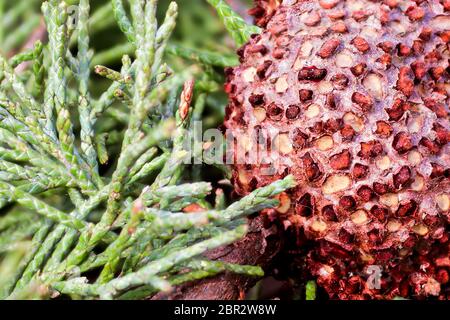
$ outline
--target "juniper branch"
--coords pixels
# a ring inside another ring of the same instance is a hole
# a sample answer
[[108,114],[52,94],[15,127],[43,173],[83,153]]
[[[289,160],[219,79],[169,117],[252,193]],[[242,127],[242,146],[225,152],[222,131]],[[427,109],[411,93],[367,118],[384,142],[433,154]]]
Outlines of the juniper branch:
[[234,66],[238,64],[238,60],[235,55],[227,54],[221,54],[213,52],[206,51],[202,51],[195,49],[184,47],[180,45],[174,44],[168,44],[166,51],[167,53],[181,57],[181,58],[193,60],[203,64],[219,67],[225,67]]
[[172,253],[157,261],[153,262],[136,272],[128,274],[122,277],[117,278],[103,285],[98,285],[80,284],[74,287],[71,282],[60,282],[53,284],[54,288],[61,292],[66,293],[84,295],[99,295],[103,298],[108,299],[127,289],[145,284],[153,277],[159,273],[166,271],[174,266],[174,265],[187,260],[204,252],[207,250],[231,243],[244,236],[247,230],[245,226],[241,226],[231,231],[226,232],[220,235],[198,243],[181,251]]
[[[48,45],[36,42],[34,48],[7,59],[0,57],[0,207],[13,202],[43,217],[24,223],[27,217],[20,215],[17,221],[8,216],[14,213],[8,208],[7,218],[0,218],[0,251],[17,250],[23,238],[34,234],[30,250],[18,263],[16,272],[8,271],[8,280],[0,279],[0,298],[42,297],[34,291],[42,283],[70,296],[88,298],[141,298],[145,294],[168,290],[173,285],[215,275],[223,271],[260,276],[259,267],[239,266],[200,257],[205,251],[233,242],[245,234],[244,217],[258,210],[276,205],[273,195],[295,185],[291,177],[256,191],[226,208],[224,192],[216,191],[214,210],[207,197],[213,190],[210,183],[185,181],[183,174],[188,153],[184,145],[191,130],[190,119],[200,120],[211,104],[206,102],[206,93],[219,91],[221,78],[214,68],[237,64],[236,56],[200,49],[188,49],[182,45],[168,45],[178,13],[177,4],[171,3],[161,26],[156,21],[156,0],[131,0],[131,20],[121,0],[113,0],[90,15],[89,0],[79,0],[79,20],[75,30],[68,22],[67,4],[52,0],[41,5],[49,36]],[[129,43],[115,45],[93,58],[89,48],[91,35],[112,25],[114,17]],[[208,0],[217,10],[227,29],[237,41],[245,41],[258,28],[249,26],[222,1]],[[118,61],[121,57],[122,65],[120,73],[102,65],[95,70],[114,83],[95,100],[89,87],[90,66]],[[88,284],[84,278],[69,279],[79,270],[84,272],[103,267],[94,284]],[[22,1],[2,22],[11,27],[26,10]],[[164,52],[195,63],[179,72],[178,59],[169,60],[175,64],[164,63]],[[28,60],[33,69],[19,75],[14,72],[14,67]],[[97,160],[102,164],[111,162],[111,170],[100,177]],[[78,123],[72,121],[72,106],[78,107],[80,136],[76,135]],[[203,212],[184,214],[190,204],[196,204]],[[121,151],[111,145],[123,136]],[[202,72],[206,74],[196,83],[186,80],[197,76]],[[113,110],[107,110],[115,102],[123,106]],[[197,157],[203,148],[194,148],[193,157]],[[68,48],[78,45],[75,57]],[[195,109],[189,107],[195,91]],[[178,98],[179,88],[186,81],[182,94]],[[134,53],[134,62],[126,55]],[[67,200],[67,192],[75,208]],[[120,128],[125,124],[125,134]],[[144,186],[139,181],[150,182]],[[176,124],[172,120],[175,112]]]
[[133,27],[128,17],[124,7],[123,4],[122,0],[112,0],[111,3],[113,8],[114,16],[120,29],[126,36],[129,42],[134,43],[135,39]]
[[94,145],[94,131],[92,118],[90,117],[91,109],[90,96],[88,87],[90,72],[89,36],[88,21],[90,8],[88,0],[80,0],[79,6],[78,37],[78,53],[77,58],[78,64],[79,94],[80,92],[79,107],[81,131],[80,135],[81,141],[81,149],[89,166],[91,175],[95,178],[96,183],[101,187],[103,183],[98,173],[97,154]]

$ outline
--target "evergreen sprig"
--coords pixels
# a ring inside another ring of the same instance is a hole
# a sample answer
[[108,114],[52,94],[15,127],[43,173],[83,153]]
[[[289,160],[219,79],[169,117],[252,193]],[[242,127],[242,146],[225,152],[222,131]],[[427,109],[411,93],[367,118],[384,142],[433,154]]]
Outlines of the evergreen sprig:
[[[48,298],[63,294],[73,298],[140,299],[160,291],[169,291],[173,286],[226,272],[232,272],[252,276],[262,276],[263,272],[258,266],[243,266],[208,260],[203,255],[206,251],[227,245],[244,237],[247,231],[245,217],[257,211],[278,205],[274,196],[296,184],[291,176],[255,191],[228,206],[223,190],[213,188],[212,184],[188,177],[185,148],[192,120],[201,120],[210,93],[218,90],[218,74],[213,68],[237,64],[235,56],[204,50],[190,49],[170,41],[177,19],[178,7],[175,2],[170,3],[162,23],[158,25],[156,0],[131,0],[128,7],[120,0],[112,0],[91,14],[90,0],[78,0],[77,26],[71,25],[69,4],[55,0],[43,2],[41,9],[48,33],[48,42],[35,41],[34,46],[8,58],[3,52],[0,57],[0,207],[4,209],[0,217],[0,298]],[[239,46],[258,28],[249,26],[222,1],[209,1],[217,10],[226,27]],[[112,26],[111,12],[128,41],[93,56],[91,34]],[[5,27],[11,27],[27,9],[24,1],[14,7],[0,7],[1,24]],[[199,63],[182,71],[174,71],[164,53]],[[98,95],[92,75],[93,70],[113,83]],[[8,49],[18,45],[10,37],[0,33],[0,39]],[[123,62],[119,70],[104,66],[110,59]],[[184,210],[192,204],[205,209],[200,212],[185,214]],[[34,14],[17,36],[28,30],[39,15]],[[212,205],[206,199],[214,190],[216,197]]]

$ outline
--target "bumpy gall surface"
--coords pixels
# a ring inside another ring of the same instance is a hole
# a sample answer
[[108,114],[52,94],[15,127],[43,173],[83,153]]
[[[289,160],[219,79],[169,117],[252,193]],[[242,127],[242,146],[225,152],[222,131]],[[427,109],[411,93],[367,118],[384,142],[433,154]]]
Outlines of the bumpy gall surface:
[[[226,113],[225,127],[241,138],[243,130],[258,128],[263,132],[275,131],[280,134],[272,140],[263,134],[257,141],[245,138],[245,151],[257,150],[260,141],[275,146],[255,164],[251,162],[233,165],[233,182],[238,193],[243,194],[292,173],[299,183],[280,206],[284,210],[266,210],[267,214],[276,215],[286,227],[295,229],[315,244],[306,256],[306,267],[332,299],[386,299],[395,296],[449,298],[450,246],[449,213],[450,181],[450,126],[449,119],[450,85],[450,29],[449,2],[445,0],[414,1],[404,0],[371,1],[367,0],[267,1],[260,0],[252,11],[257,23],[264,28],[262,34],[256,35],[239,51],[241,65],[227,71],[227,90],[230,100]],[[373,265],[382,267],[382,280],[379,288],[370,287],[368,268]]]

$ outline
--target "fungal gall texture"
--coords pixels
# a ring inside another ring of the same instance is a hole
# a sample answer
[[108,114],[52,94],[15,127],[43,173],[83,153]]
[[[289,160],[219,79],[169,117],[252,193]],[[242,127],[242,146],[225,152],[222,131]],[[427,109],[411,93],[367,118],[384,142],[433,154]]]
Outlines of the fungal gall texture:
[[[449,45],[450,5],[448,0],[411,1],[387,0],[343,0],[295,1],[259,0],[252,12],[258,24],[264,28],[260,36],[252,38],[241,52],[241,65],[227,71],[227,87],[230,100],[224,126],[234,133],[258,125],[263,130],[276,130],[289,134],[293,146],[285,155],[271,151],[269,155],[273,165],[273,174],[266,173],[267,164],[249,163],[233,165],[234,176],[243,169],[250,173],[256,183],[250,184],[250,179],[235,183],[236,192],[242,195],[291,173],[297,178],[298,186],[291,196],[293,206],[278,218],[288,220],[290,228],[301,230],[312,243],[306,254],[305,268],[333,299],[388,299],[398,295],[416,298],[435,296],[441,299],[449,299],[450,244],[448,199],[450,192],[450,127],[449,118],[450,86]],[[371,289],[357,276],[350,281],[349,274],[363,275],[369,265],[379,265],[383,267],[382,289]],[[281,76],[287,79],[286,91],[277,90],[276,85]],[[261,121],[255,121],[255,109],[266,110],[267,116]],[[255,70],[255,76],[250,82],[245,70]],[[423,276],[423,259],[427,261],[428,272]],[[267,49],[266,55],[251,53]]]

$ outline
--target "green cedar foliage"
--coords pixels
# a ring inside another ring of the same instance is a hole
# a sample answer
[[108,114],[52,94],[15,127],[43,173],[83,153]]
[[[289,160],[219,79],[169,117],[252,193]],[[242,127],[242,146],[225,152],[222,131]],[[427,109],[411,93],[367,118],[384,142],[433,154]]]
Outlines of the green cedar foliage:
[[[212,184],[200,181],[201,173],[194,178],[195,169],[184,164],[186,131],[192,119],[209,121],[202,113],[211,104],[223,108],[214,92],[218,92],[221,68],[238,63],[233,53],[216,51],[211,47],[199,50],[171,38],[175,28],[179,9],[175,2],[170,3],[161,17],[155,0],[112,0],[93,9],[89,0],[64,2],[53,0],[42,3],[41,10],[49,41],[37,41],[30,47],[14,55],[9,55],[39,24],[40,14],[32,10],[40,1],[20,1],[9,6],[0,0],[2,54],[0,58],[0,237],[0,299],[32,299],[56,297],[62,294],[77,299],[141,299],[160,291],[168,291],[175,285],[215,275],[225,271],[254,276],[263,276],[262,270],[256,266],[243,266],[208,260],[201,255],[206,251],[229,244],[244,237],[247,230],[245,216],[276,204],[272,197],[296,184],[290,176],[258,190],[227,206],[224,192],[218,188],[212,205],[206,199],[213,190]],[[222,1],[207,1],[216,8],[227,30],[239,47],[258,28],[248,25]],[[113,27],[112,15],[125,37],[94,55],[91,35]],[[24,13],[29,19],[13,35],[5,33]],[[182,209],[194,204],[203,207],[204,211],[186,214]],[[180,68],[180,60],[193,62],[188,68]],[[77,10],[73,24],[73,4]]]

